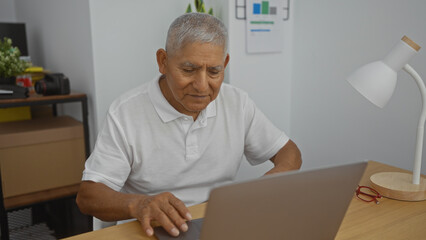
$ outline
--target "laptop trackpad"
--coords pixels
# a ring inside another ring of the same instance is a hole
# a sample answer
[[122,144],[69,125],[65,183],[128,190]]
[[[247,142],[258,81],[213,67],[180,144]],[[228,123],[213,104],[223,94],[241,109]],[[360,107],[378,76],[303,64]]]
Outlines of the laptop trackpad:
[[169,233],[162,228],[163,227],[158,227],[154,228],[154,232],[156,237],[160,240],[174,240],[178,239],[183,240],[198,240],[200,236],[203,219],[201,218],[202,219],[198,219],[192,220],[187,222],[188,226],[188,231],[186,232],[180,232],[180,234],[178,237],[174,237],[168,234]]

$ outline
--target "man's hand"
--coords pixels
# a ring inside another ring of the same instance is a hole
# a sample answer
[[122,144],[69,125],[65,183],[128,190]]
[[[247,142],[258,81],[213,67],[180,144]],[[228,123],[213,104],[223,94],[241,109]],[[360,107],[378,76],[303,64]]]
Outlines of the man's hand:
[[167,192],[152,196],[145,196],[132,203],[130,206],[130,212],[132,216],[140,221],[143,229],[148,236],[152,236],[154,232],[150,221],[156,220],[171,236],[179,236],[179,229],[185,233],[188,229],[188,225],[186,224],[186,220],[191,220],[192,218],[191,214],[182,201],[177,198],[172,194]]
[[149,237],[153,235],[153,229],[151,225],[151,221],[156,220],[170,235],[175,236],[179,235],[179,230],[184,232],[189,230],[185,220],[191,220],[191,214],[182,201],[177,198],[172,194],[167,192],[152,196],[137,194],[128,194],[115,191],[103,184],[90,181],[82,181],[77,197],[77,203],[82,213],[94,216],[104,221],[115,221],[134,218],[138,219],[141,223],[143,229]]

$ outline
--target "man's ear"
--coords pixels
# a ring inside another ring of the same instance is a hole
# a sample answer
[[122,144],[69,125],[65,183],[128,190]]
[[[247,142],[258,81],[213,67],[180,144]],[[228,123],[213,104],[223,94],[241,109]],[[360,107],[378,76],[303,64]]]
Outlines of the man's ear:
[[228,53],[225,59],[224,65],[225,69],[226,67],[229,62],[230,58],[229,54]]
[[157,63],[159,68],[159,72],[162,74],[166,74],[167,58],[167,52],[163,49],[158,49],[156,53]]

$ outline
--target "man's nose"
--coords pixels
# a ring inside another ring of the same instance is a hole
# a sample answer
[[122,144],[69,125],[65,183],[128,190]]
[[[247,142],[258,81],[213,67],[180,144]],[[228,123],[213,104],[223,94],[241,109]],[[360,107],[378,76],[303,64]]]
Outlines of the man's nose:
[[199,74],[197,74],[196,78],[193,83],[193,87],[199,92],[205,92],[209,89],[208,76],[206,71],[200,71]]

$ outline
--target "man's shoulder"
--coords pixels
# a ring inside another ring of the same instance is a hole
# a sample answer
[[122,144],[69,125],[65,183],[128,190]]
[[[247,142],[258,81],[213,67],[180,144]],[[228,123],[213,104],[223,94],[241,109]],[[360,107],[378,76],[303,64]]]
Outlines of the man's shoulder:
[[112,102],[109,109],[110,113],[115,112],[120,109],[131,107],[132,107],[136,104],[138,105],[142,104],[148,94],[149,90],[149,86],[151,85],[152,81],[150,81],[139,85],[133,88],[122,94]]
[[223,96],[228,97],[246,97],[248,94],[243,90],[237,87],[227,83],[223,83],[221,87],[220,92]]
[[221,87],[220,94],[219,93],[220,98],[224,100],[225,101],[235,101],[244,102],[248,100],[249,98],[248,94],[243,90],[239,88],[229,84],[225,83],[223,83]]

